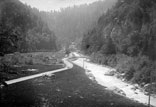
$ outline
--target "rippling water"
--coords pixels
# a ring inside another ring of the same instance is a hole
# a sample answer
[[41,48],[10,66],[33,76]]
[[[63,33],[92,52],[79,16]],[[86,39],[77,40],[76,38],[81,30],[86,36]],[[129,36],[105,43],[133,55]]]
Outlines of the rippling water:
[[52,77],[41,77],[39,78],[38,78],[30,80],[24,82],[11,85],[8,86],[10,87],[2,87],[4,88],[0,89],[1,93],[1,105],[5,106],[4,107],[8,106],[13,107],[21,107],[25,106],[30,107],[37,106],[46,107],[51,105],[49,99],[51,99],[50,95],[53,90],[54,93],[53,87],[51,87],[51,85],[54,81],[54,78]]

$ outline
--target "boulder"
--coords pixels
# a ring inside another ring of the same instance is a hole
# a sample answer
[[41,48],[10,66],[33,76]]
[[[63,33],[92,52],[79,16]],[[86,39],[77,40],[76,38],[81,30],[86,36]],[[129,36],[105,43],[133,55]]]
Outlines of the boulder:
[[104,75],[109,76],[114,76],[116,74],[116,70],[112,69],[111,70],[104,74]]
[[111,87],[110,89],[115,93],[120,94],[118,95],[126,96],[126,93],[122,90],[116,87]]

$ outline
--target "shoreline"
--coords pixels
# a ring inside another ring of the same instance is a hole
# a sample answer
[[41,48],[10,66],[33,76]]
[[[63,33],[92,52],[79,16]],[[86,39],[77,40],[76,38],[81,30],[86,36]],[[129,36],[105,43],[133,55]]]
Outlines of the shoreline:
[[[103,85],[101,86],[107,87],[108,90],[111,90],[116,93],[116,89],[117,91],[121,91],[122,92],[118,94],[124,93],[123,96],[125,93],[125,97],[133,100],[144,104],[146,105],[148,104],[148,100],[149,96],[144,94],[145,93],[138,89],[135,89],[134,91],[135,86],[134,84],[130,84],[125,82],[120,79],[119,79],[114,76],[109,76],[104,74],[106,74],[111,70],[113,69],[111,68],[106,66],[102,66],[97,64],[88,62],[83,60],[83,58],[78,58],[77,60],[73,61],[72,62],[77,65],[85,69],[90,71],[91,75],[93,75],[98,84]],[[150,102],[152,106],[156,107],[156,98],[152,96],[151,97],[151,102]],[[73,54],[77,57],[80,57],[80,55],[76,53]]]
[[[64,71],[72,68],[73,66],[74,65],[70,63],[70,61],[69,63],[65,57],[63,60],[63,61],[66,66],[62,68],[54,70],[41,73],[28,76],[22,77],[19,78],[6,81],[4,82],[8,85],[13,84],[19,82],[25,81],[31,79],[43,76],[45,75],[50,76],[55,75],[53,73]],[[0,86],[3,87],[3,85]]]

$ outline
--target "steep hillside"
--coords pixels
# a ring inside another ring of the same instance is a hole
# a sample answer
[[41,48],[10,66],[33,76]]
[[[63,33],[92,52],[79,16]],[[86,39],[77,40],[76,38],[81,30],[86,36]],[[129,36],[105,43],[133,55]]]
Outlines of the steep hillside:
[[[117,0],[107,0],[105,1],[98,1],[91,4],[84,4],[79,6],[75,6],[61,9],[60,12],[54,11],[52,11],[48,13],[43,12],[43,16],[42,18],[47,22],[48,22],[49,27],[53,30],[60,41],[65,44],[69,44],[73,41],[80,41],[82,38],[84,33],[90,29],[96,24],[97,20],[101,15],[107,11],[107,9],[112,7],[112,5],[114,5]],[[48,17],[45,17],[46,16]]]
[[1,0],[0,3],[0,51],[2,55],[6,53],[10,53],[18,51],[20,52],[24,52],[42,50],[55,50],[57,49],[56,42],[56,38],[53,32],[49,29],[48,25],[43,21],[39,15],[35,15],[32,11],[33,11],[33,9],[21,3],[20,1],[16,0]]
[[141,84],[149,83],[151,80],[151,75],[152,77],[152,81],[156,83],[156,61],[155,63],[156,57],[156,13],[156,1],[154,0],[118,0],[118,1],[115,6],[111,9],[105,14],[104,14],[99,18],[98,23],[94,28],[84,35],[81,46],[83,51],[87,54],[91,55],[94,61],[111,66],[116,67],[118,72],[123,73],[124,77],[126,80],[134,82]]

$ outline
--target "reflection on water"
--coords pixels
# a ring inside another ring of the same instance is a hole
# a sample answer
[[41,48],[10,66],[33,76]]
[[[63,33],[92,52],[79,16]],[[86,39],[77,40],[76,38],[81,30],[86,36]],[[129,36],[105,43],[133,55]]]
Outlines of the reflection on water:
[[49,107],[50,106],[49,99],[48,99],[44,97],[40,97],[41,99],[41,105],[39,106],[45,107]]
[[52,102],[50,103],[51,95],[49,94],[53,91],[52,87],[50,87],[53,82],[54,82],[54,78],[52,77],[44,77],[46,76],[30,80],[15,84],[11,85],[8,86],[10,87],[2,87],[4,88],[0,89],[1,95],[0,94],[1,100],[0,102],[3,107],[31,107],[35,106],[44,107],[53,107]]

